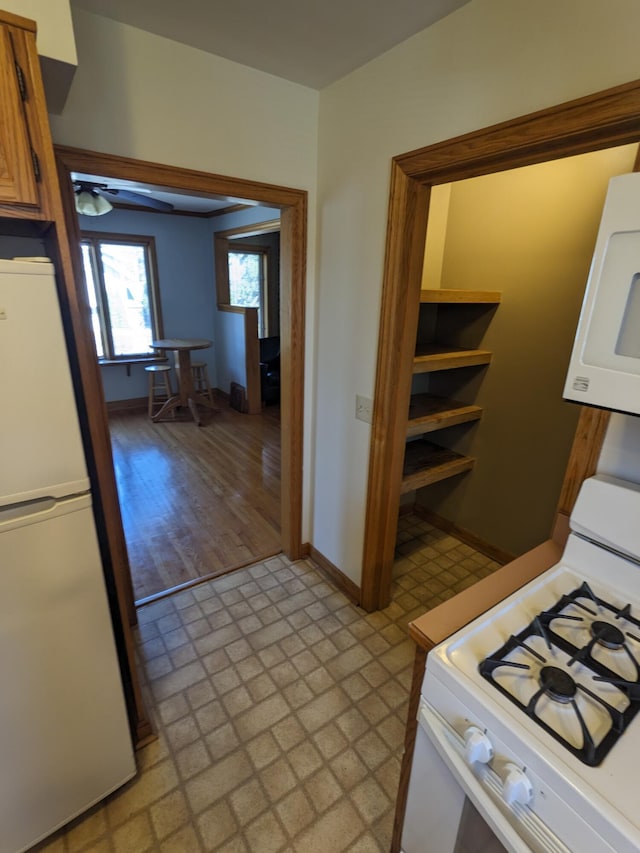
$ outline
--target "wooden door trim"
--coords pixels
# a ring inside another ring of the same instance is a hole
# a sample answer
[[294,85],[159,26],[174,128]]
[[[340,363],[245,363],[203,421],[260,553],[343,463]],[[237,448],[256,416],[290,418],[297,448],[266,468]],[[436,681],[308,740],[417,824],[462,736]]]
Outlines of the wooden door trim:
[[244,330],[246,385],[247,415],[260,414],[262,410],[260,376],[260,357],[258,331],[258,309],[254,307],[244,308]]
[[[399,501],[399,484],[403,461],[406,421],[410,391],[412,354],[419,292],[430,188],[435,185],[634,142],[640,138],[640,79],[629,83],[404,154],[393,158],[382,294],[380,330],[372,428],[362,574],[362,606],[369,611],[384,607],[389,603]],[[606,416],[593,416],[584,440],[574,442],[563,489],[563,513],[572,507],[576,492],[567,483],[578,484],[593,472],[594,459],[598,458],[606,426]]]
[[[302,542],[303,411],[304,387],[305,299],[307,219],[307,195],[306,191],[102,153],[62,146],[55,146],[60,181],[67,207],[73,204],[73,194],[68,191],[71,172],[97,174],[116,179],[134,180],[156,186],[211,195],[250,199],[281,210],[282,257],[281,268],[281,404],[282,476],[281,489],[282,549],[291,560],[303,557]],[[110,454],[101,454],[97,461],[98,476],[107,484],[113,477],[113,464]],[[106,411],[101,392],[95,392],[100,401],[92,417],[106,423]],[[124,541],[118,542],[115,534],[112,549],[117,553],[126,552]],[[119,506],[111,500],[108,512],[119,516]],[[129,574],[128,562],[121,560],[120,571]],[[86,308],[86,297],[80,292],[78,298]],[[70,220],[76,218],[72,207]]]

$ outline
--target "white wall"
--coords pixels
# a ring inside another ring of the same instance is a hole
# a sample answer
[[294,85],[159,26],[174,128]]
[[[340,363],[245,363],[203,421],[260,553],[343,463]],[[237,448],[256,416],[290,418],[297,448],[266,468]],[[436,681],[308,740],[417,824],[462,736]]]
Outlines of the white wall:
[[[311,305],[314,301],[315,237],[315,189],[316,185],[318,92],[151,34],[73,8],[79,64],[63,114],[50,117],[55,143],[302,189],[309,192],[309,266],[307,292]],[[311,444],[304,441],[303,538],[309,540]],[[312,312],[308,317],[306,333],[307,343],[306,384],[311,387],[314,329]],[[310,435],[312,416],[309,393],[305,407],[305,437]]]
[[318,207],[319,242],[316,326],[318,330],[315,469],[312,541],[316,548],[358,583],[360,579],[370,436],[370,427],[355,418],[355,394],[373,395],[391,156],[635,79],[639,71],[636,37],[640,23],[640,5],[634,0],[540,0],[536,4],[503,0],[474,0],[453,14],[321,92],[320,109]]
[[69,0],[0,0],[0,7],[5,10],[37,22],[36,42],[42,71],[46,98],[49,112],[59,113],[63,108],[77,65],[77,56],[70,4]]
[[640,417],[636,416],[612,413],[596,472],[640,483]]
[[39,54],[63,62],[75,65],[77,60],[70,4],[70,0],[2,0],[1,5],[2,9],[35,21],[37,22],[37,45]]
[[304,189],[313,191],[315,182],[318,92],[172,41],[74,8],[73,13],[79,65],[63,115],[50,118],[55,142],[88,149]]
[[[638,77],[636,34],[640,25],[640,4],[635,0],[540,0],[535,4],[505,0],[474,0],[460,10],[321,92],[318,136],[318,93],[91,14],[74,12],[79,66],[63,116],[51,118],[54,138],[59,143],[302,188],[310,191],[306,372],[304,537],[354,580],[360,581],[370,428],[355,418],[355,393],[373,394],[391,156]],[[317,200],[319,252],[316,262],[315,223]]]
[[218,312],[217,319],[218,340],[217,353],[217,372],[218,376],[217,387],[226,393],[230,395],[231,383],[236,382],[246,390],[247,386],[245,327],[245,319],[243,314],[228,312]]

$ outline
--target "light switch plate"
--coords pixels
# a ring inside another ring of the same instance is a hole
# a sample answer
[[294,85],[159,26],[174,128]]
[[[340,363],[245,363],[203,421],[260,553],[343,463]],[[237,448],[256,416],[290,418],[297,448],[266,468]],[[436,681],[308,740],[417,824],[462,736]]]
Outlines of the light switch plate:
[[373,403],[372,399],[360,395],[356,395],[356,418],[367,423],[372,423],[372,411]]

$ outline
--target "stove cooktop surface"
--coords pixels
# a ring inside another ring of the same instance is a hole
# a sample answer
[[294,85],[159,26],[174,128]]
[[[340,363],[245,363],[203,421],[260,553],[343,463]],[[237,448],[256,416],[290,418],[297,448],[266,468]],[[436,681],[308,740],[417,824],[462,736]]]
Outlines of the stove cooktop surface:
[[435,699],[433,706],[438,711],[439,683],[469,711],[456,712],[453,705],[441,712],[460,733],[471,723],[491,733],[499,731],[510,760],[529,767],[579,813],[589,807],[604,838],[625,820],[632,838],[640,838],[640,811],[637,806],[637,758],[640,754],[640,590],[640,565],[578,537],[570,536],[561,561],[439,645],[428,656],[423,692],[426,700]]
[[580,760],[590,766],[599,765],[610,750],[624,734],[640,707],[640,621],[633,616],[630,603],[619,605],[596,596],[585,580],[579,587],[562,596],[553,606],[540,612],[517,634],[512,634],[503,645],[480,662],[479,671],[491,684]]

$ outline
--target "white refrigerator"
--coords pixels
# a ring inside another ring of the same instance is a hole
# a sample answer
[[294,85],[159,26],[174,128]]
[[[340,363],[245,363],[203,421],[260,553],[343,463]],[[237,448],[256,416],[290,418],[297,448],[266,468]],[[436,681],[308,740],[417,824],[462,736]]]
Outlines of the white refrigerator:
[[0,260],[0,669],[0,853],[24,851],[125,783],[136,771],[100,553],[95,530],[89,486],[52,264],[44,259]]

